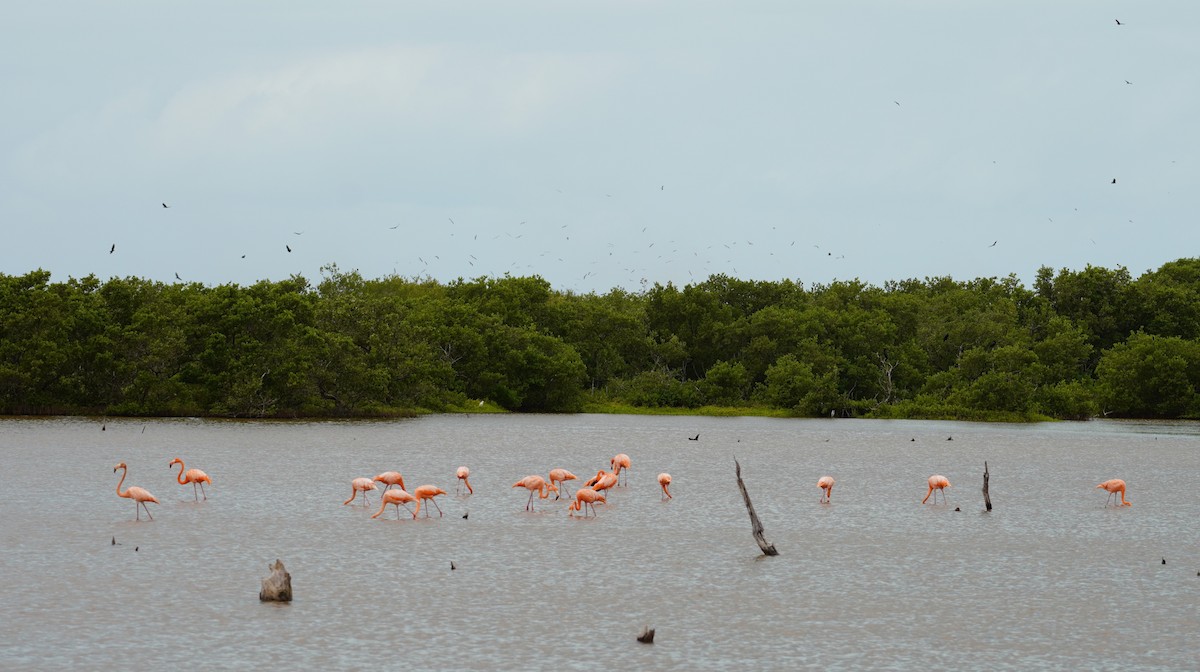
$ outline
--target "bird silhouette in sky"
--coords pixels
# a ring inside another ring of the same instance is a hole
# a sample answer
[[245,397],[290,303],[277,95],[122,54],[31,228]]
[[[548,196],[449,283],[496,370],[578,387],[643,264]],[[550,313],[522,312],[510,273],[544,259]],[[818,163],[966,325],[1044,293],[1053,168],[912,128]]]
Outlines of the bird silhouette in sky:
[[182,279],[177,272],[174,274],[176,279],[182,281]]
[[994,241],[990,246],[989,244],[989,249],[990,247],[994,247],[997,245],[998,241]]
[[115,250],[115,244],[113,244],[110,249],[110,254],[112,254]]
[[164,202],[161,204],[163,208],[167,208],[171,207]]
[[1116,184],[1117,182],[1116,178],[1114,178],[1111,180],[1111,184]]
[[1119,19],[1115,19],[1116,25],[1121,26],[1119,25],[1124,25]]
[[286,250],[287,248],[287,252],[291,253],[292,251],[292,250],[289,245],[285,245]]

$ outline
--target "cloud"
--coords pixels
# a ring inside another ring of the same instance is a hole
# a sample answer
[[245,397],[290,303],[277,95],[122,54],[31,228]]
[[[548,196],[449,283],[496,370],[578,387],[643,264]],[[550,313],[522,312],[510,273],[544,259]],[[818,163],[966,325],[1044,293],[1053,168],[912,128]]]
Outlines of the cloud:
[[611,82],[619,67],[610,57],[537,53],[510,55],[450,47],[419,47],[395,45],[315,57],[272,70],[234,74],[188,85],[169,99],[151,130],[151,137],[165,152],[205,153],[215,146],[234,145],[271,153],[305,145],[322,146],[364,136],[387,140],[422,134],[456,133],[481,138],[529,133],[547,118],[584,103]]

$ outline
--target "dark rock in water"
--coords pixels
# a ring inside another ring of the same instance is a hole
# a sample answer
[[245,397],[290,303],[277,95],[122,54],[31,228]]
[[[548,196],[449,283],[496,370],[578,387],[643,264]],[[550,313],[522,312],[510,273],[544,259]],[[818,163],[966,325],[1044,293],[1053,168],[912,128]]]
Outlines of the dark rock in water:
[[273,601],[288,602],[292,601],[292,589],[290,581],[290,575],[285,569],[281,561],[277,559],[275,563],[268,565],[272,575],[262,579],[262,587],[259,595],[260,601]]
[[1161,564],[1165,565],[1166,563],[1165,557],[1164,557]]
[[637,641],[648,644],[653,643],[655,633],[655,629],[647,627],[646,626],[643,631],[642,634],[637,637]]
[[453,570],[451,571],[456,570],[456,566],[454,562],[452,561],[450,561],[450,569]]
[[961,512],[961,508],[960,507],[956,507],[954,511],[957,512]]

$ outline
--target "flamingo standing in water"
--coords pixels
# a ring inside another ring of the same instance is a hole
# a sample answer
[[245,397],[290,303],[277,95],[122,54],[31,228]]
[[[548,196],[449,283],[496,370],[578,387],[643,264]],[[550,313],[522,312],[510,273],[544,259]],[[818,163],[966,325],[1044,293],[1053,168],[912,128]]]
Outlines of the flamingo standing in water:
[[547,499],[549,491],[558,492],[557,486],[549,484],[539,475],[529,475],[524,478],[513,485],[512,488],[522,487],[527,488],[530,492],[526,508],[527,511],[533,511],[532,500],[535,493],[538,493],[540,499]]
[[374,519],[378,517],[383,513],[387,505],[391,504],[396,506],[396,510],[397,520],[399,520],[399,509],[402,504],[409,513],[413,513],[415,519],[415,514],[407,507],[407,503],[417,501],[416,497],[402,489],[390,490],[385,489],[382,494],[381,499],[382,499],[381,506],[378,512],[370,517]]
[[121,478],[116,487],[116,492],[119,497],[131,499],[135,500],[135,512],[136,520],[140,521],[140,511],[143,507],[152,521],[153,518],[146,506],[146,502],[160,503],[148,490],[135,486],[130,486],[122,493],[121,486],[127,475],[127,468],[126,464],[122,462],[117,465],[113,469],[114,473],[119,469],[124,470]]
[[[931,494],[934,494],[935,490],[942,492],[943,504],[947,504],[944,489],[952,486],[947,478],[941,475],[936,474],[929,477],[928,481],[929,491],[922,501],[922,505],[927,501]],[[936,504],[936,495],[933,496]]]
[[669,492],[668,487],[672,481],[672,478],[670,474],[664,472],[657,475],[657,480],[661,487],[665,499],[672,499],[673,497]]
[[[459,466],[456,472],[456,476],[461,482],[460,486],[464,484],[467,487],[469,494],[473,494],[473,489],[468,480],[470,473],[469,467],[463,466]],[[456,495],[459,491],[459,486],[456,486]]]
[[823,490],[823,494],[820,501],[823,503],[827,503],[831,501],[831,490],[835,483],[833,477],[827,475],[822,477],[818,481],[817,486]]
[[609,490],[618,484],[619,476],[614,472],[608,472],[600,471],[591,484],[591,488],[598,492],[603,492]]
[[569,514],[573,516],[574,512],[582,510],[585,518],[587,515],[587,507],[591,507],[592,515],[596,515],[594,507],[594,503],[598,502],[602,503],[606,503],[606,498],[591,488],[583,487],[576,491],[574,501],[568,506]]
[[[563,493],[563,485],[565,481],[572,480],[576,480],[577,476],[565,469],[561,468],[556,468],[549,471],[549,481],[559,489],[559,493]],[[559,499],[559,494],[556,494],[556,499]],[[570,497],[569,493],[567,496]]]
[[1109,494],[1104,507],[1108,507],[1108,501],[1112,499],[1113,495],[1119,493],[1121,501],[1121,506],[1131,506],[1131,502],[1125,501],[1126,483],[1120,479],[1110,479],[1096,486],[1096,488],[1101,488],[1106,490]]
[[406,489],[401,473],[394,471],[386,471],[374,477],[373,481],[377,481],[386,484],[382,492],[387,492],[391,487],[395,486],[402,490]]
[[627,471],[630,466],[630,457],[622,452],[613,457],[610,461],[612,472],[618,476],[618,479],[623,471],[625,473],[625,482],[627,486]]
[[211,478],[203,471],[195,468],[184,471],[185,467],[184,463],[180,458],[176,458],[169,464],[169,468],[177,464],[181,465],[177,478],[178,484],[185,485],[189,483],[193,484],[195,500],[199,502],[199,497],[196,492],[196,487],[198,483],[201,492],[204,492],[204,499],[207,499],[206,493],[203,486],[205,482],[211,484]]
[[[444,514],[433,498],[439,495],[447,495],[446,491],[433,485],[421,485],[413,493],[417,500],[417,506],[413,516],[415,520],[421,508],[422,502],[426,500],[434,505],[439,512],[439,518]],[[428,509],[426,506],[426,517],[429,517]]]
[[369,502],[367,494],[367,491],[377,489],[373,480],[364,477],[352,479],[352,496],[342,504],[346,505],[349,504],[357,497],[360,490],[363,495],[363,506],[367,506]]

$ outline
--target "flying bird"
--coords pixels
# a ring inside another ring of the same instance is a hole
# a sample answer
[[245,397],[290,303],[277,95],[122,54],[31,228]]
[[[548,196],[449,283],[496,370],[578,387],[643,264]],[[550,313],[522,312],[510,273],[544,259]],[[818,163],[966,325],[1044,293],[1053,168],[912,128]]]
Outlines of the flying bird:
[[182,281],[182,279],[177,272],[174,274],[176,279]]
[[1116,178],[1112,178],[1111,183],[1112,184],[1116,184],[1117,182]]
[[989,244],[989,248],[997,245],[998,241],[994,241],[990,246]]
[[110,254],[112,254],[115,250],[115,244],[112,244],[111,248],[110,249]]
[[285,243],[285,247],[288,253],[291,253],[292,251],[292,250],[289,245],[286,245]]
[[1120,26],[1121,25],[1125,25],[1118,19],[1114,19],[1116,24],[1116,25]]
[[163,208],[167,208],[171,207],[164,202],[161,204]]

